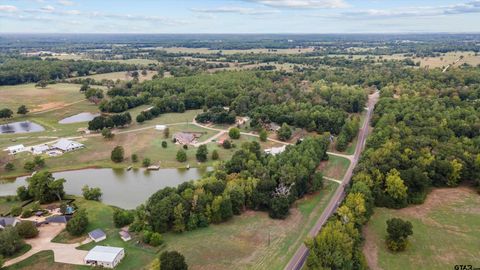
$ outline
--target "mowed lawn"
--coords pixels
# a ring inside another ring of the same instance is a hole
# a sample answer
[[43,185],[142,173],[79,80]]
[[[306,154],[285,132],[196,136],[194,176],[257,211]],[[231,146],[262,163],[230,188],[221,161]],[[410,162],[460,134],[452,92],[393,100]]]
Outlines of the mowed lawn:
[[[75,197],[75,202],[79,207],[87,210],[89,221],[87,232],[97,229],[101,229],[107,233],[107,239],[98,243],[93,242],[83,246],[78,249],[89,250],[98,245],[121,247],[125,249],[126,255],[122,261],[115,269],[119,270],[142,269],[148,269],[148,265],[158,256],[158,249],[147,246],[141,244],[137,244],[138,240],[135,235],[129,242],[124,242],[120,237],[118,233],[120,229],[115,228],[113,221],[113,214],[114,208],[98,202],[85,200],[79,197]],[[83,270],[92,268],[88,266],[80,266],[57,263],[53,262],[53,253],[50,251],[42,251],[29,258],[5,269],[10,270],[21,270],[19,269],[30,270],[57,270],[76,269]],[[55,241],[69,243],[83,240],[86,236],[74,239],[71,239],[66,232],[63,232],[53,240]]]
[[165,250],[176,250],[182,253],[186,258],[190,269],[232,269],[232,265],[237,269],[283,269],[291,257],[304,240],[310,230],[323,211],[339,184],[327,180],[324,189],[316,194],[307,196],[297,202],[291,209],[289,217],[284,220],[274,220],[269,218],[267,213],[263,212],[248,211],[240,216],[236,216],[228,222],[180,234],[169,233],[164,235],[166,241]]
[[[453,269],[456,264],[469,264],[475,267],[480,267],[480,197],[474,190],[467,187],[459,187],[457,188],[450,188],[434,189],[428,196],[424,204],[397,210],[381,208],[376,208],[374,213],[364,231],[366,238],[364,251],[371,269],[399,270],[420,269],[428,270],[443,269]],[[396,254],[388,251],[385,246],[386,228],[386,220],[397,217],[410,221],[413,225],[413,234],[410,238],[410,245],[406,251]]]
[[342,180],[350,164],[350,161],[346,158],[338,156],[333,155],[329,155],[329,160],[327,161],[322,161],[319,167],[319,169],[323,174],[324,176],[332,178],[338,180]]

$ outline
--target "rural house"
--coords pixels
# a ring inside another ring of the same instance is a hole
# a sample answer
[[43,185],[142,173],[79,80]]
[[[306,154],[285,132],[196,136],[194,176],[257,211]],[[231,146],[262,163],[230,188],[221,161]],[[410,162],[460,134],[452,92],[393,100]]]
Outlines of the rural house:
[[84,145],[80,143],[66,139],[60,139],[58,142],[52,145],[52,149],[56,149],[60,150],[64,152],[68,152],[76,150],[84,147]]
[[117,266],[120,261],[124,258],[125,252],[123,248],[104,246],[96,246],[91,250],[89,251],[84,260],[85,264],[93,266],[96,266],[108,268],[113,268]]
[[12,155],[17,153],[22,152],[26,150],[23,144],[18,144],[20,145],[16,145],[8,147],[6,150],[7,151]]
[[106,235],[102,230],[98,229],[95,230],[88,233],[88,234],[91,239],[96,242],[99,242],[106,239],[107,236]]
[[177,143],[185,145],[186,144],[190,144],[194,142],[195,138],[194,134],[190,133],[182,132],[178,132],[173,135],[173,140]]
[[43,153],[49,150],[49,146],[45,144],[44,145],[40,145],[34,146],[31,148],[32,152],[34,155],[38,155]]
[[0,230],[2,230],[9,226],[15,227],[20,221],[20,220],[14,217],[0,217]]

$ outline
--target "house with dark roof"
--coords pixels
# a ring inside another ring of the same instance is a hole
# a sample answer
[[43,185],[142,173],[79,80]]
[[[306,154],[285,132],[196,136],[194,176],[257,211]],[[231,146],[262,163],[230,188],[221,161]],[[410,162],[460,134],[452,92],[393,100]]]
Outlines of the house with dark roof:
[[130,233],[124,230],[121,230],[119,233],[120,236],[122,240],[126,242],[126,241],[130,241],[131,239],[131,235],[129,234]]
[[66,224],[71,218],[71,216],[59,215],[61,216],[55,216],[47,217],[45,221],[47,223],[61,223]]
[[96,242],[99,242],[106,239],[106,234],[102,230],[98,229],[95,230],[88,233],[88,234],[91,239]]
[[173,140],[177,143],[184,145],[193,143],[196,138],[195,138],[194,134],[190,133],[182,132],[178,132],[173,135]]
[[8,226],[15,227],[20,221],[20,220],[14,217],[0,217],[0,229],[2,230],[6,228]]

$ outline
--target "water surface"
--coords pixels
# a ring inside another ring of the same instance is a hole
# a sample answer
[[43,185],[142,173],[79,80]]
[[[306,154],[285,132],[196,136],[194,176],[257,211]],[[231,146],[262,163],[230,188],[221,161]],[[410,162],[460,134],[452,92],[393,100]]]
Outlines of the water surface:
[[29,121],[23,121],[21,122],[15,122],[4,124],[0,124],[0,134],[19,133],[23,133],[38,132],[46,130],[40,125]]
[[[107,204],[117,206],[126,209],[132,209],[145,202],[154,193],[160,189],[169,186],[174,187],[186,181],[199,179],[209,169],[202,169],[192,168],[188,170],[184,169],[161,169],[157,171],[135,170],[127,171],[123,169],[88,169],[53,173],[55,178],[65,178],[66,182],[64,188],[67,194],[82,196],[81,188],[85,185],[92,187],[98,187],[103,191],[102,201]],[[15,195],[16,189],[20,186],[26,185],[26,177],[20,177],[12,181],[0,181],[0,196]]]
[[94,114],[94,113],[87,112],[83,112],[63,119],[58,122],[61,124],[66,124],[83,122],[87,122],[92,120],[96,117],[100,115],[99,113]]

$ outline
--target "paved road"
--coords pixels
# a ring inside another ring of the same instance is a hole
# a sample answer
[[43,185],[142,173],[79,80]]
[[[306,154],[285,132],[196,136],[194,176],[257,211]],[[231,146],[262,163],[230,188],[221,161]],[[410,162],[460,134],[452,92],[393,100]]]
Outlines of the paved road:
[[[345,196],[344,189],[349,185],[354,169],[357,164],[360,157],[361,153],[364,148],[366,139],[369,132],[369,125],[372,115],[374,107],[379,97],[379,93],[378,91],[371,95],[370,94],[368,101],[367,116],[359,133],[357,146],[349,167],[345,174],[341,184],[337,190],[326,208],[313,228],[310,230],[309,235],[311,237],[316,236],[328,219],[334,212]],[[285,268],[285,270],[299,270],[303,267],[308,255],[308,250],[306,246],[302,244]]]

